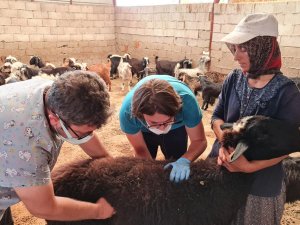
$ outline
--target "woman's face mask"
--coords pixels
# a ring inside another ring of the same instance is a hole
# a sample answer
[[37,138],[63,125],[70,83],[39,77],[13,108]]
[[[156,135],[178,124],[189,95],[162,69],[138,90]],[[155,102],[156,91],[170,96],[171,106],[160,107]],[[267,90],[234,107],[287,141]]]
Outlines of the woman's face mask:
[[154,133],[158,135],[165,134],[169,132],[171,130],[172,124],[167,124],[169,125],[165,126],[163,130],[161,130],[155,127],[151,127],[147,122],[148,128],[149,130]]
[[62,140],[65,141],[66,141],[72,144],[77,145],[83,144],[87,142],[91,139],[93,135],[91,134],[85,137],[81,138],[76,138],[72,137],[72,136],[68,130],[65,126],[62,120],[59,117],[59,121],[62,128],[67,137],[67,138],[64,137],[57,132],[57,137]]

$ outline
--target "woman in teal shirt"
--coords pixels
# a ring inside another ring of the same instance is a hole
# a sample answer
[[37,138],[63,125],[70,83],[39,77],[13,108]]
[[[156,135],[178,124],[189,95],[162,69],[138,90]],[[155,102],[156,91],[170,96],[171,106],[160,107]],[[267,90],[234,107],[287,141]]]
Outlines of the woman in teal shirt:
[[[170,180],[177,182],[188,179],[190,171],[190,162],[195,160],[202,154],[206,147],[207,143],[202,122],[202,115],[197,101],[193,93],[185,84],[173,77],[165,75],[152,75],[141,80],[126,96],[123,102],[120,112],[120,123],[122,131],[125,132],[128,139],[135,151],[135,156],[142,158],[156,158],[158,146],[160,147],[166,159],[178,160],[166,165],[165,168],[172,167],[170,176]],[[188,147],[188,136],[190,140],[190,144]]]

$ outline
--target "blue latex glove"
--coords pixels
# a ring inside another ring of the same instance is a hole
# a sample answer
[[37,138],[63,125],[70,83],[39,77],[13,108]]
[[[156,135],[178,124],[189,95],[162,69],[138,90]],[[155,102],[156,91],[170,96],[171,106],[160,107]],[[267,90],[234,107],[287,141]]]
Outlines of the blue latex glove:
[[190,172],[190,160],[189,160],[185,158],[180,158],[176,161],[171,163],[169,163],[163,167],[165,168],[163,169],[167,169],[171,167],[172,165],[172,169],[170,175],[170,181],[176,182],[177,183],[181,181],[186,180],[189,178]]

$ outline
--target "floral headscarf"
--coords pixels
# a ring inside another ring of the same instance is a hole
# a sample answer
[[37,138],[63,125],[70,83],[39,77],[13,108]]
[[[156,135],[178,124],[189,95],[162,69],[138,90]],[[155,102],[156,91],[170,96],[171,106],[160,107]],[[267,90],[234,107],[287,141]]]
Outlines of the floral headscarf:
[[[272,74],[280,72],[281,64],[281,55],[279,46],[276,37],[266,36],[258,36],[240,45],[242,47],[246,48],[248,54],[250,59],[250,68],[246,75],[250,78],[254,79],[262,75],[268,74]],[[233,45],[227,44],[228,47],[234,55],[234,50]]]

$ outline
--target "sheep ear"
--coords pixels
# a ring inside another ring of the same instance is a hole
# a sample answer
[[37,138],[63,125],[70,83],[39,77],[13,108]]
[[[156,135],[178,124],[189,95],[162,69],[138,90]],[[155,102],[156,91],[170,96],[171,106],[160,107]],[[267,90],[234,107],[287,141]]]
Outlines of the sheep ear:
[[230,129],[233,127],[233,123],[222,123],[224,124],[220,125],[221,130]]
[[243,142],[239,142],[236,147],[234,151],[230,157],[230,161],[229,162],[231,163],[238,159],[245,151],[247,151],[249,146],[245,143]]

